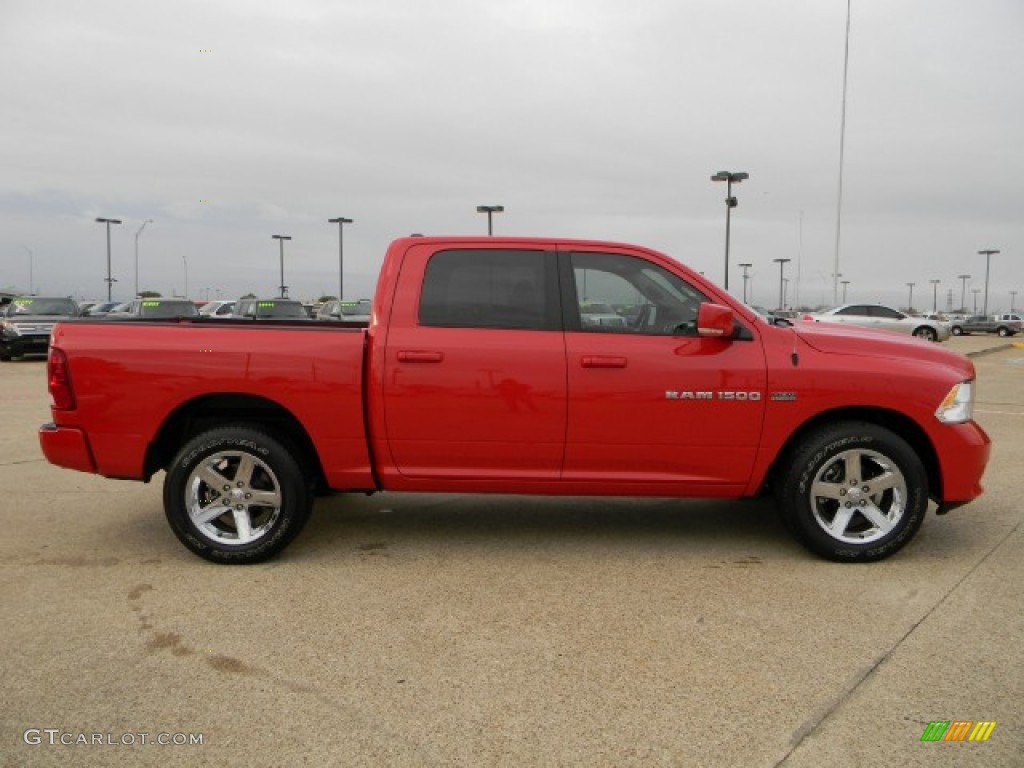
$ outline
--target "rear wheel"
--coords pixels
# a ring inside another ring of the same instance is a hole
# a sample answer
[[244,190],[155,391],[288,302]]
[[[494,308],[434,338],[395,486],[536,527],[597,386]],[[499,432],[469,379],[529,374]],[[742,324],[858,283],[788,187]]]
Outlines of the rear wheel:
[[880,560],[896,552],[910,541],[922,524],[928,502],[927,477],[921,461],[906,442],[889,430],[869,423],[849,422],[822,429],[812,434],[785,459],[785,475],[777,490],[777,498],[783,518],[799,540],[813,552],[834,561],[861,562]]
[[269,559],[284,549],[301,531],[308,519],[312,505],[312,495],[302,469],[282,443],[261,430],[238,426],[213,429],[197,436],[181,449],[167,473],[164,486],[165,513],[173,531],[182,543],[194,553],[210,561],[221,563],[254,563]]
[[964,334],[963,328],[957,325],[951,326],[951,331],[952,335],[959,336]]
[[1000,326],[997,331],[998,336],[1002,337],[1006,337],[1010,335],[1010,329],[1004,326]]

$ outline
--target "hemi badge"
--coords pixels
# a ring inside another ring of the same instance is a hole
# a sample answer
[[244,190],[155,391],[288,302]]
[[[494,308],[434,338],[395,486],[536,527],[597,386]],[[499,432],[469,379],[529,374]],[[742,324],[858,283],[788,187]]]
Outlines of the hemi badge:
[[798,397],[796,392],[772,392],[770,398],[771,400],[777,402],[789,402],[796,401]]

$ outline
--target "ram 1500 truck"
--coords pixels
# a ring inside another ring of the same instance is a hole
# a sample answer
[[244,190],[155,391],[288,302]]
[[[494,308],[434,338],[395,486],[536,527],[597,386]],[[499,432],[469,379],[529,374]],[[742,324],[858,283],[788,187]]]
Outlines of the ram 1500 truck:
[[[740,498],[773,492],[785,521],[804,546],[837,561],[876,561],[902,548],[919,529],[931,499],[940,514],[978,497],[991,440],[972,418],[976,372],[968,358],[909,337],[826,324],[770,323],[698,274],[659,252],[623,244],[559,239],[410,237],[392,242],[383,263],[369,323],[352,329],[335,323],[209,319],[123,323],[88,319],[61,323],[54,329],[48,372],[53,420],[39,429],[43,453],[56,465],[110,477],[146,481],[164,469],[163,504],[172,530],[186,547],[210,561],[239,564],[264,560],[282,551],[303,528],[318,491],[402,491],[518,494]],[[622,323],[589,323],[580,310],[598,301],[623,315]]]

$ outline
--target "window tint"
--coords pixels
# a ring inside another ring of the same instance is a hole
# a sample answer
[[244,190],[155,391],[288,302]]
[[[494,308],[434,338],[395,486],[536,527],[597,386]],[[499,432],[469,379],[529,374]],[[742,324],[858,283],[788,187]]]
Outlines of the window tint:
[[700,304],[708,301],[706,295],[672,273],[644,259],[626,255],[595,253],[572,253],[571,261],[578,305],[579,329],[586,331],[675,335],[695,334],[697,316]]
[[858,316],[870,316],[871,314],[870,309],[863,305],[852,305],[836,312],[837,315]]
[[886,319],[898,320],[904,317],[902,314],[890,308],[882,306],[871,307],[873,316],[880,317]]
[[433,255],[426,268],[419,310],[419,321],[421,325],[453,327],[480,327],[536,330],[556,327],[550,307],[548,269],[546,264],[554,262],[543,251],[509,250],[448,250]]

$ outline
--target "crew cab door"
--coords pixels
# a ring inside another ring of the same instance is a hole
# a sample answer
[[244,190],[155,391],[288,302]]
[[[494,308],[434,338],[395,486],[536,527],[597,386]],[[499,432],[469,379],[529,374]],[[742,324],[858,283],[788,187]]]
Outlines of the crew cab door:
[[[611,484],[637,484],[637,492],[654,493],[660,485],[666,491],[728,493],[748,482],[760,438],[765,407],[766,365],[757,329],[743,328],[740,339],[707,338],[696,335],[697,312],[708,297],[652,254],[639,255],[603,247],[601,252],[574,251],[560,254],[569,385],[568,429],[563,479],[591,484],[596,491]],[[592,322],[577,309],[596,303],[617,308],[624,322]]]
[[382,388],[386,441],[391,466],[401,477],[434,479],[443,482],[519,479],[557,481],[563,457],[566,417],[566,360],[558,302],[557,255],[554,248],[536,244],[520,247],[483,242],[460,245],[425,243],[411,248],[403,258],[387,330]]

